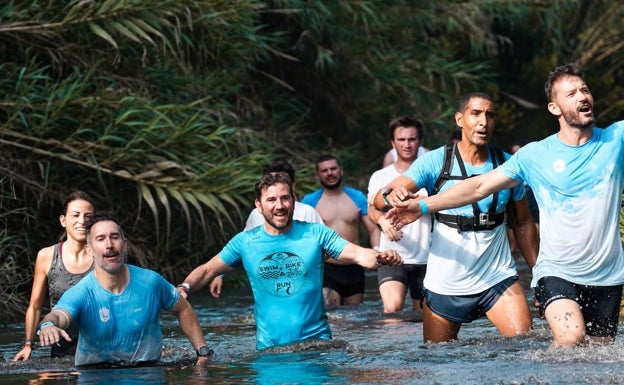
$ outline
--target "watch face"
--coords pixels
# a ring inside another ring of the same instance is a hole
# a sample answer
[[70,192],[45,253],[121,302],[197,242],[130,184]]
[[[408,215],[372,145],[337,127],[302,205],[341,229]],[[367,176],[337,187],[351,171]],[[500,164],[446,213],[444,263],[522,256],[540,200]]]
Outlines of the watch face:
[[205,357],[211,354],[211,350],[206,346],[203,346],[199,348],[197,352],[199,356]]

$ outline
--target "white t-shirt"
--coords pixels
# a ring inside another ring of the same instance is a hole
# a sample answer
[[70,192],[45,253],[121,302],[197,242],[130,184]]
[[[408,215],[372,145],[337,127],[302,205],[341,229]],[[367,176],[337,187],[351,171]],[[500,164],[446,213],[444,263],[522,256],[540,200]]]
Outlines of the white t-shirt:
[[[431,229],[431,216],[425,215],[416,221],[402,228],[403,236],[401,240],[397,241],[391,241],[382,230],[379,245],[381,251],[390,249],[396,250],[403,259],[405,264],[426,264],[428,259]],[[368,198],[370,202],[380,189],[387,185],[400,175],[396,170],[393,163],[388,166],[373,173],[370,178],[368,188]],[[427,191],[424,189],[420,189],[419,194],[427,197]]]
[[[295,206],[293,215],[293,219],[306,222],[320,223],[324,223],[322,219],[316,210],[312,206],[295,201]],[[264,216],[259,212],[257,208],[254,208],[250,213],[245,226],[244,231],[245,231],[264,224],[265,222]]]

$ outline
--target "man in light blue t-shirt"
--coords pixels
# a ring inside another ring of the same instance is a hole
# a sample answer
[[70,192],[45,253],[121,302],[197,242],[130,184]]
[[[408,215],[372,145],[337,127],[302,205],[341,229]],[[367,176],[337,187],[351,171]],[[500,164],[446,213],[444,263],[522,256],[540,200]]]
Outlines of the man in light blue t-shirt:
[[525,182],[532,188],[540,210],[540,244],[537,262],[533,269],[532,287],[536,288],[542,311],[552,330],[554,346],[574,346],[588,342],[611,343],[617,334],[620,304],[624,279],[624,254],[618,228],[621,196],[624,185],[624,121],[619,121],[603,129],[594,126],[594,99],[582,77],[581,67],[574,64],[567,64],[556,68],[550,73],[545,86],[549,112],[557,118],[560,126],[559,132],[544,139],[524,146],[505,163],[492,172],[469,179],[438,195],[419,201],[408,191],[402,190],[390,198],[395,208],[389,214],[398,228],[401,222],[409,222],[423,212],[433,212],[470,203],[501,189],[517,186]]
[[201,288],[210,283],[215,277],[242,265],[249,279],[254,297],[254,314],[256,323],[257,349],[286,345],[307,340],[328,340],[332,338],[323,301],[322,288],[323,266],[325,256],[349,263],[354,263],[369,269],[375,268],[378,263],[399,264],[402,260],[395,251],[378,252],[372,249],[363,248],[347,241],[323,224],[293,221],[294,199],[291,180],[287,173],[279,172],[264,175],[255,186],[255,205],[264,217],[265,224],[239,233],[227,243],[220,253],[193,270],[179,286],[184,295]]
[[159,312],[167,309],[177,317],[181,327],[197,352],[198,363],[207,362],[213,351],[207,347],[202,330],[193,310],[187,300],[181,297],[175,287],[154,271],[126,264],[127,241],[116,217],[110,213],[96,213],[87,223],[87,240],[86,251],[94,257],[95,269],[74,286],[65,292],[50,313],[43,318],[38,333],[42,347],[54,344],[62,339],[72,341],[64,329],[73,321],[79,328],[79,338],[75,356],[75,364],[79,366],[97,364],[132,365],[152,363],[160,358],[163,342],[163,337],[159,322]]

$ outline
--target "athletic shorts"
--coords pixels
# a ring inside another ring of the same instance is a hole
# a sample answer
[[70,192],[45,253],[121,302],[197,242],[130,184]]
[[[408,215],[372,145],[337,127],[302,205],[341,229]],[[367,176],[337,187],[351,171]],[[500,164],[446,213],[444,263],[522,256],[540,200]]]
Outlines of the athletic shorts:
[[454,296],[437,294],[424,288],[424,295],[427,305],[433,312],[442,317],[453,322],[460,323],[469,323],[484,316],[494,305],[505,291],[518,280],[517,275],[506,279],[500,282],[489,289],[477,294]]
[[71,342],[66,341],[65,339],[61,338],[58,343],[51,345],[51,358],[62,358],[68,356],[74,356],[76,351],[78,335],[71,336],[72,340]]
[[323,287],[334,290],[343,298],[349,297],[358,294],[363,294],[365,286],[365,278],[363,266],[355,265],[338,265],[325,263],[324,268]]
[[384,265],[379,266],[377,271],[378,279],[378,286],[389,281],[397,281],[402,283],[408,288],[412,299],[421,300],[423,297],[423,282],[426,272],[427,265],[407,264],[394,266]]
[[616,337],[619,318],[620,304],[622,296],[623,285],[609,286],[589,286],[576,284],[560,278],[549,276],[541,278],[538,282],[538,286],[536,291],[540,305],[540,311],[543,312],[549,304],[559,299],[569,299],[575,301],[580,306],[586,327],[586,334],[589,336],[600,337]]

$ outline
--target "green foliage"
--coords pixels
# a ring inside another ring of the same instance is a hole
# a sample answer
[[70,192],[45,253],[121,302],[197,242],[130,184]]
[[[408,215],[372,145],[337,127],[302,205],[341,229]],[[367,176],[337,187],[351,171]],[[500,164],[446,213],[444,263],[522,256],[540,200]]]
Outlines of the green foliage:
[[[531,139],[543,137],[556,122],[544,112],[542,82],[553,65],[573,60],[586,64],[602,121],[615,118],[622,108],[621,4],[614,1],[473,0],[469,1],[318,1],[290,0],[270,1],[172,0],[38,1],[10,0],[0,7],[0,180],[2,213],[29,213],[25,215],[5,215],[0,241],[0,264],[7,272],[32,271],[32,254],[57,238],[61,199],[76,188],[88,191],[97,199],[98,208],[118,211],[131,241],[133,262],[152,267],[174,281],[217,251],[241,226],[253,203],[253,186],[264,164],[276,157],[287,158],[297,169],[297,192],[300,196],[316,187],[313,160],[321,152],[335,152],[347,170],[347,183],[364,188],[389,145],[386,123],[396,115],[416,115],[426,123],[425,143],[429,148],[441,145],[455,128],[452,117],[459,95],[476,90],[491,93],[500,105],[497,141],[505,144],[520,136]],[[24,276],[9,282],[25,283]]]

